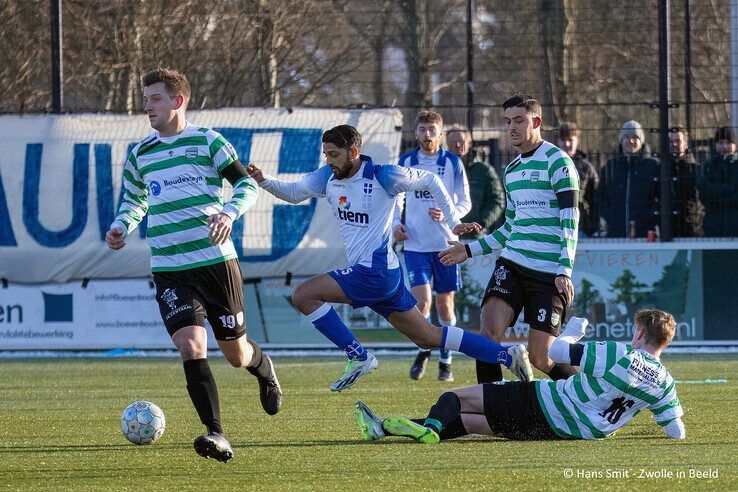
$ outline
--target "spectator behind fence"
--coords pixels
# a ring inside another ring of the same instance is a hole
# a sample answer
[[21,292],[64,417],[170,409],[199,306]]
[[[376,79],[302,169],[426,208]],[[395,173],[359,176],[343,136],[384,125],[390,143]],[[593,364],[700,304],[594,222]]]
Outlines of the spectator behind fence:
[[645,142],[645,134],[643,128],[637,121],[631,120],[624,124],[619,133],[619,142],[617,154],[608,160],[602,173],[600,186],[596,195],[596,206],[600,221],[600,235],[611,237],[646,237],[647,232],[655,227],[658,222],[659,174],[659,161],[651,156],[650,150]]
[[738,237],[738,159],[736,142],[733,131],[727,127],[722,127],[717,129],[714,143],[715,147],[713,156],[703,164],[702,176],[699,182],[699,188],[706,210],[704,221],[704,235],[712,237]]
[[481,155],[472,149],[472,140],[467,127],[455,123],[446,131],[446,139],[448,148],[462,159],[465,165],[470,191],[472,206],[470,212],[461,220],[476,222],[482,226],[482,230],[477,233],[469,233],[462,235],[460,239],[478,239],[486,235],[489,228],[495,224],[502,215],[505,205],[505,199],[500,180],[494,169],[485,163]]
[[596,216],[594,209],[595,190],[599,187],[599,176],[596,169],[587,158],[585,153],[578,149],[580,134],[576,124],[569,122],[561,125],[558,129],[556,145],[567,153],[573,161],[579,174],[580,183],[579,202],[578,206],[580,215],[579,228],[580,236],[589,237],[599,230],[599,220]]
[[688,132],[683,126],[676,126],[669,130],[668,135],[670,146],[670,156],[672,183],[672,232],[674,237],[703,237],[703,221],[705,213],[703,204],[697,187],[699,171],[694,156],[689,150],[689,137]]

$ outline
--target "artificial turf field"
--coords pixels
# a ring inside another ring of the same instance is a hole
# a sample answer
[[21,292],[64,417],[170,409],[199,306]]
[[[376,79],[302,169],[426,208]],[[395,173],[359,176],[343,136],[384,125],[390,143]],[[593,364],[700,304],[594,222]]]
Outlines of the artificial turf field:
[[[191,443],[203,430],[186,393],[181,363],[174,358],[0,360],[0,488],[35,490],[136,490],[285,490],[374,490],[391,489],[424,490],[521,489],[525,490],[580,489],[738,490],[738,382],[738,355],[665,355],[662,359],[677,380],[696,381],[726,377],[727,384],[677,384],[678,394],[685,409],[686,441],[668,440],[645,411],[611,438],[601,441],[512,442],[494,438],[477,438],[422,445],[403,438],[388,438],[376,443],[362,443],[353,420],[353,403],[360,398],[380,415],[424,416],[443,389],[474,383],[474,361],[458,355],[454,363],[455,383],[437,382],[434,357],[424,380],[415,383],[407,375],[411,357],[381,356],[379,369],[342,394],[329,393],[328,387],[344,366],[339,358],[274,358],[285,395],[282,413],[269,418],[260,408],[256,381],[242,370],[232,369],[223,358],[210,358],[218,385],[225,431],[233,446],[236,459],[224,464],[196,456]],[[168,422],[163,438],[151,446],[137,446],[127,442],[120,432],[119,417],[128,403],[143,398],[161,406]],[[638,478],[641,473],[684,473],[687,478]],[[690,470],[711,471],[717,478],[689,478]],[[564,478],[566,469],[587,474],[588,478]]]

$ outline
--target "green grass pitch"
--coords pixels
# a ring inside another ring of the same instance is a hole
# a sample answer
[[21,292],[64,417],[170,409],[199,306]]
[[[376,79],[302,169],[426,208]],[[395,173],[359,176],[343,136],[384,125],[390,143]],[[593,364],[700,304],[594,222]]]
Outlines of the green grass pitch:
[[[243,371],[231,368],[221,357],[210,359],[219,388],[224,428],[234,448],[235,459],[226,465],[196,456],[191,443],[203,430],[185,390],[183,372],[178,359],[0,360],[0,488],[32,490],[186,490],[373,490],[394,489],[417,490],[531,489],[684,490],[738,490],[737,429],[738,354],[726,355],[666,355],[663,360],[676,379],[699,381],[709,378],[728,378],[727,384],[678,384],[679,395],[686,412],[687,440],[669,441],[645,411],[613,437],[602,441],[513,442],[490,438],[476,438],[425,445],[393,437],[374,444],[361,442],[353,420],[353,403],[360,398],[380,415],[424,416],[443,389],[474,383],[474,362],[458,355],[454,364],[456,383],[438,383],[434,356],[425,379],[416,383],[407,376],[411,358],[381,356],[379,369],[349,390],[335,395],[327,389],[343,368],[341,358],[276,358],[276,365],[285,393],[283,411],[271,418],[259,408],[257,382]],[[163,409],[168,423],[163,439],[149,447],[129,444],[120,432],[119,417],[126,404],[139,399],[153,401]],[[689,478],[692,469],[713,474],[713,478]],[[662,473],[662,478],[641,478],[641,473]],[[582,477],[565,478],[566,469]]]

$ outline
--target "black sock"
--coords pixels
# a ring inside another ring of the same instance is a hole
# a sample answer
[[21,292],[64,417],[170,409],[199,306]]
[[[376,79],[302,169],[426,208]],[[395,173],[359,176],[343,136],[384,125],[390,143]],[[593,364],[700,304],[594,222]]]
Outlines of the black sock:
[[423,425],[434,429],[439,434],[453,421],[460,416],[461,408],[460,398],[454,393],[449,391],[442,394],[439,398],[436,404],[432,406],[426,419]]
[[498,381],[502,381],[502,366],[499,364],[493,364],[478,360],[476,360],[476,366],[477,382],[480,384]]
[[568,364],[560,363],[555,363],[552,369],[548,372],[548,376],[554,381],[567,378],[578,373],[577,369],[575,367]]
[[220,417],[219,401],[217,387],[208,363],[207,359],[203,359],[184,360],[183,364],[187,386],[187,390],[201,421],[207,428],[209,432],[223,433]]
[[252,375],[267,378],[271,375],[271,371],[269,369],[269,365],[263,362],[266,362],[266,358],[259,345],[255,341],[248,339],[247,341],[251,346],[253,350],[252,360],[246,368]]
[[441,440],[453,439],[455,438],[464,436],[469,434],[464,425],[462,419],[461,415],[460,415],[444,427],[439,435]]
[[[465,428],[460,414],[456,419],[451,422],[446,426],[444,426],[439,435],[440,439],[443,440],[451,439],[464,436],[469,434]],[[426,426],[425,423],[426,419],[409,419],[412,421],[420,425]],[[435,430],[435,427],[430,427]]]

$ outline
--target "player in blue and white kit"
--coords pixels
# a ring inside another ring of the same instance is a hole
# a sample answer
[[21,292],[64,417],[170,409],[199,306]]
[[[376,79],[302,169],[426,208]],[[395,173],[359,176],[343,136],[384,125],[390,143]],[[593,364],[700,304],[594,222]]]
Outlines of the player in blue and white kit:
[[345,371],[331,387],[331,391],[340,391],[353,385],[357,380],[377,367],[377,359],[366,350],[346,326],[329,303],[346,303],[356,308],[368,306],[383,316],[399,331],[423,349],[442,348],[458,350],[474,358],[507,365],[522,380],[532,379],[532,372],[525,347],[521,345],[508,349],[488,339],[453,326],[436,327],[430,324],[416,308],[416,301],[404,285],[400,264],[390,245],[391,227],[396,198],[401,192],[428,191],[435,197],[449,227],[457,234],[477,229],[478,224],[461,224],[452,206],[451,201],[438,177],[428,172],[391,165],[376,165],[369,156],[359,154],[363,138],[351,125],[340,125],[326,131],[322,137],[323,151],[328,165],[305,175],[297,182],[285,182],[266,175],[253,163],[246,169],[262,189],[288,202],[297,203],[310,198],[325,198],[332,207],[343,238],[350,266],[313,277],[297,286],[292,295],[293,305],[307,317],[322,334],[346,353],[349,359]]
[[[404,241],[404,256],[411,290],[418,303],[418,308],[429,320],[431,303],[434,292],[438,319],[441,325],[456,325],[454,294],[462,287],[460,265],[445,266],[440,262],[439,253],[448,248],[449,241],[458,241],[458,236],[453,233],[444,221],[444,217],[434,198],[429,192],[416,191],[405,195],[404,224],[402,222],[403,200],[398,198],[393,221],[393,235],[396,241]],[[400,166],[428,171],[438,176],[451,198],[457,217],[463,217],[472,209],[469,186],[463,164],[457,155],[441,147],[443,120],[439,113],[423,109],[415,118],[415,135],[420,147],[401,156],[398,162]],[[441,349],[439,360],[439,381],[454,381],[451,366],[451,351]],[[410,370],[410,377],[416,381],[423,376],[431,351],[421,349]]]

